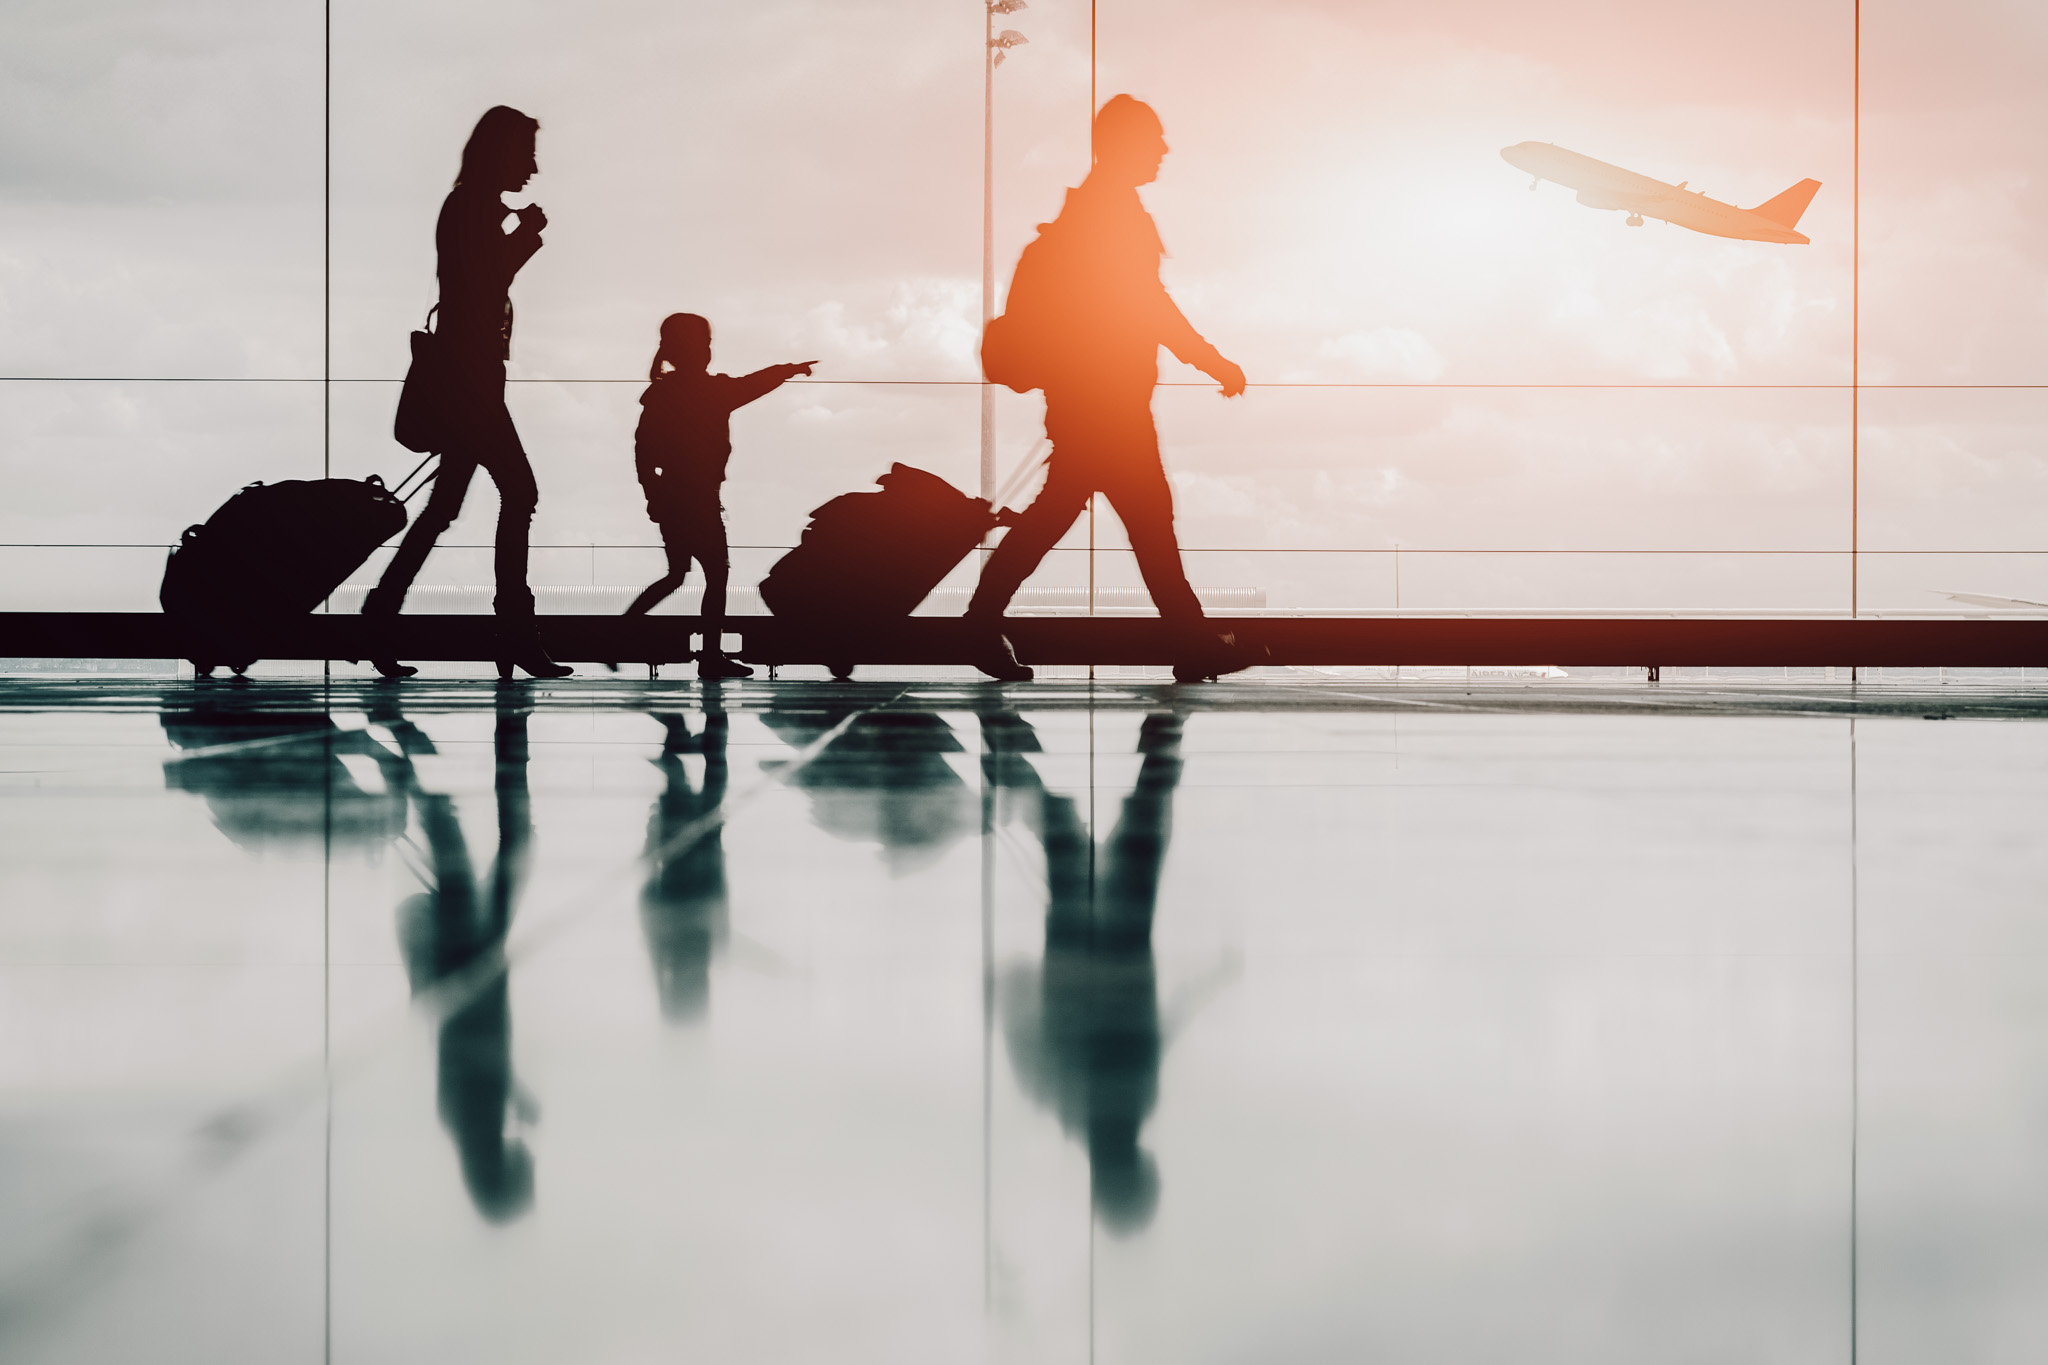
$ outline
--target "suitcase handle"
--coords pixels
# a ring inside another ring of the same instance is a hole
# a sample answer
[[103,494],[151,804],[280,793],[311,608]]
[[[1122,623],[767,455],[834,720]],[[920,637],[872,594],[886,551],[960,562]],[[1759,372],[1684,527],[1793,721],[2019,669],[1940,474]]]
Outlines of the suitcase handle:
[[999,510],[1011,497],[1023,491],[1030,477],[1051,458],[1050,442],[1041,439],[1002,487],[994,503]]
[[439,457],[429,452],[400,482],[392,491],[401,503],[407,503],[438,476],[438,467],[429,473],[408,491],[403,491],[423,469]]

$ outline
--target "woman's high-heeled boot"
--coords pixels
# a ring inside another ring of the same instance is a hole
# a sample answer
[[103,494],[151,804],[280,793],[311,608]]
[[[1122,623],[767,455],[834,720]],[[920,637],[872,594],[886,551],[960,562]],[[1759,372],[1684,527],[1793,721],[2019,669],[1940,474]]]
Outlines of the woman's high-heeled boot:
[[499,631],[497,667],[501,680],[511,680],[515,668],[522,669],[536,679],[552,679],[570,676],[574,669],[551,660],[540,642],[537,623],[532,617],[503,619]]
[[[399,606],[381,586],[371,590],[366,596],[360,611],[363,616],[391,618],[398,614]],[[381,677],[390,680],[399,680],[415,676],[419,671],[418,667],[402,664],[389,654],[370,658],[371,664]]]

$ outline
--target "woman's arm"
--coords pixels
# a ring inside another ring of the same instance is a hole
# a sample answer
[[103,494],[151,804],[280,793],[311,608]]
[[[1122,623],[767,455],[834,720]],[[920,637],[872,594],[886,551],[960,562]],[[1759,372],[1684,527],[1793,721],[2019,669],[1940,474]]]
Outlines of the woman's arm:
[[516,273],[543,245],[542,233],[547,223],[546,215],[539,205],[530,205],[515,211],[519,224],[508,234],[502,232],[502,219],[499,220],[503,262],[508,278]]

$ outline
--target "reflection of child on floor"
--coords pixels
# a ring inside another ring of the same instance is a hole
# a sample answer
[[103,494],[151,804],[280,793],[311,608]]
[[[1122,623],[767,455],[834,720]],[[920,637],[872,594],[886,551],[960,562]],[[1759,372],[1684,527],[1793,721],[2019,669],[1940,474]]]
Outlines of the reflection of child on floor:
[[664,319],[635,437],[635,461],[649,516],[660,528],[669,568],[626,609],[629,616],[643,615],[682,584],[694,557],[705,574],[699,677],[710,679],[752,676],[752,670],[724,656],[722,642],[729,563],[720,491],[731,449],[729,415],[797,375],[810,375],[813,362],[774,365],[740,377],[710,373],[711,329],[706,318],[679,312]]

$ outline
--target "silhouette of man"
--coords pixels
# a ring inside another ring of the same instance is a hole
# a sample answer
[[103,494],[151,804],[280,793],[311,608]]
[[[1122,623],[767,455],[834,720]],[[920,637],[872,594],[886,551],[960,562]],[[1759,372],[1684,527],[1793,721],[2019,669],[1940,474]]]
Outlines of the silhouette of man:
[[1160,345],[1218,380],[1227,398],[1244,392],[1244,372],[1197,333],[1165,290],[1158,271],[1164,247],[1137,190],[1155,180],[1168,147],[1155,111],[1126,94],[1105,103],[1093,123],[1094,166],[1081,185],[1069,191],[1058,219],[1042,228],[1043,272],[1034,283],[1046,296],[1033,302],[1042,321],[1034,348],[1043,352],[1046,432],[1053,445],[1045,486],[986,562],[966,615],[977,635],[977,667],[1000,681],[1027,681],[1033,670],[1017,661],[1001,630],[1001,615],[1017,589],[1083,511],[1094,492],[1104,492],[1124,524],[1142,576],[1161,615],[1176,628],[1182,657],[1175,676],[1187,682],[1234,668],[1220,637],[1203,632],[1201,607],[1185,576],[1174,527],[1171,489],[1162,465],[1151,408]]
[[[561,677],[573,671],[549,660],[539,641],[534,601],[527,579],[529,529],[539,496],[531,466],[505,402],[505,371],[514,316],[508,290],[518,271],[540,248],[547,215],[535,204],[517,210],[518,227],[506,233],[503,194],[520,191],[538,171],[535,144],[538,121],[506,106],[494,106],[481,117],[463,151],[459,175],[441,210],[435,232],[440,299],[436,342],[442,383],[440,463],[429,500],[361,608],[364,615],[395,615],[434,544],[457,518],[476,469],[485,468],[498,488],[500,504],[494,555],[501,675],[517,665],[537,677]],[[411,677],[418,669],[381,657],[372,663],[387,678]]]
[[[726,749],[729,722],[716,684],[708,684],[704,699],[705,717],[702,735],[692,736],[686,716],[656,713],[667,734],[657,765],[667,780],[650,820],[647,839],[648,875],[641,894],[642,919],[664,1017],[685,1023],[702,1018],[708,1008],[710,963],[727,930],[729,901],[721,826],[714,823],[677,848],[694,823],[717,814],[729,782]],[[704,770],[701,786],[693,789],[680,755],[694,751],[703,754]]]
[[[511,1221],[531,1207],[534,1190],[533,1158],[516,1129],[533,1118],[533,1106],[514,1080],[511,1053],[511,1024],[507,976],[500,954],[524,877],[532,835],[526,710],[517,704],[499,709],[495,738],[498,850],[488,877],[480,887],[451,797],[411,789],[432,863],[433,886],[401,905],[399,931],[408,973],[416,995],[453,978],[454,996],[438,1031],[438,1111],[454,1142],[466,1187],[478,1211],[492,1222]],[[432,750],[408,746],[408,753]]]
[[991,783],[1036,796],[1026,818],[1034,817],[1046,852],[1048,896],[1043,967],[1013,976],[1006,1012],[1006,1034],[1012,1065],[1025,1088],[1087,1146],[1094,1213],[1112,1233],[1130,1233],[1147,1226],[1157,1206],[1160,1182],[1155,1161],[1140,1145],[1141,1128],[1156,1102],[1164,1041],[1151,934],[1161,870],[1170,832],[1172,798],[1181,774],[1180,718],[1166,712],[1146,717],[1139,736],[1140,774],[1099,859],[1092,859],[1091,839],[1073,799],[1048,792],[1023,754],[1038,747],[1027,721],[1009,712],[984,718]]

